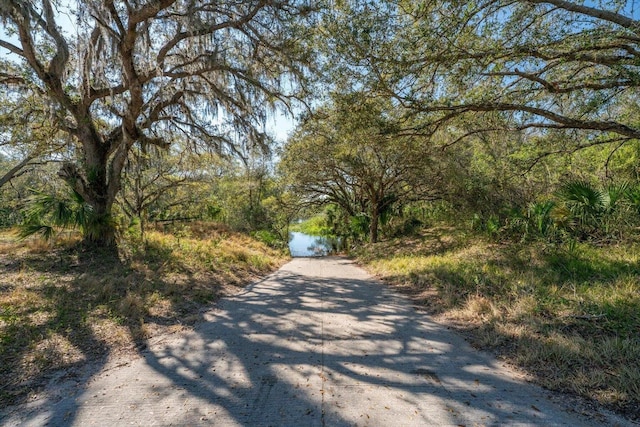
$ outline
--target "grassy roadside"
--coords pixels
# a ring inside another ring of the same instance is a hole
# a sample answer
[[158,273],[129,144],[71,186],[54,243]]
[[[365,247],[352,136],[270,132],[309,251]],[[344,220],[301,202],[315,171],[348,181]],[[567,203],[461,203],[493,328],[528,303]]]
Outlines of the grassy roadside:
[[233,293],[251,281],[279,267],[287,259],[284,255],[244,235],[200,223],[196,223],[167,231],[157,230],[148,232],[145,241],[129,242],[122,245],[120,258],[82,252],[76,235],[63,238],[50,245],[38,240],[18,241],[9,233],[0,234],[0,379],[0,406],[22,401],[39,388],[50,375],[65,369],[72,369],[97,360],[104,360],[108,355],[136,351],[151,337],[189,327],[200,319],[200,310],[224,295]]
[[434,228],[424,232],[421,237],[397,239],[363,247],[355,254],[358,261],[370,271],[412,297],[417,303],[447,322],[464,331],[476,346],[494,351],[508,361],[528,371],[535,381],[547,388],[569,392],[595,401],[635,419],[640,419],[640,248],[638,244],[598,248],[586,245],[579,245],[569,250],[540,243],[498,244],[448,228]]

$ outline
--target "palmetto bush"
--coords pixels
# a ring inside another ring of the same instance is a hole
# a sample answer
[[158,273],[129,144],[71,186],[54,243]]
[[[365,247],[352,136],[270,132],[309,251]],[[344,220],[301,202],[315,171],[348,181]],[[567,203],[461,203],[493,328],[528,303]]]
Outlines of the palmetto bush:
[[76,191],[60,194],[51,194],[33,190],[33,195],[27,200],[27,207],[24,214],[25,219],[20,228],[20,237],[25,238],[32,235],[39,234],[47,240],[51,239],[59,229],[80,229],[85,236],[91,236],[93,232],[98,232],[109,220],[95,216],[92,209]]
[[569,225],[573,227],[576,232],[588,235],[597,230],[605,210],[605,198],[603,193],[586,181],[572,181],[563,185],[557,192],[558,197],[571,214],[573,222]]
[[541,236],[548,236],[554,227],[554,223],[551,217],[551,213],[556,206],[556,202],[549,200],[545,201],[537,202],[530,205],[527,213],[527,217],[530,225],[537,234]]
[[628,185],[625,192],[625,197],[629,204],[631,209],[633,210],[635,214],[640,215],[640,184],[636,184],[635,186]]
[[605,211],[612,212],[621,207],[624,209],[627,206],[624,206],[625,198],[628,203],[629,199],[627,196],[629,192],[630,185],[627,181],[623,181],[623,182],[615,184],[611,184],[607,186],[603,194],[604,200],[603,199]]
[[556,226],[568,231],[576,237],[581,239],[600,238],[620,238],[629,233],[638,222],[640,210],[640,187],[631,187],[628,182],[615,183],[599,188],[588,182],[576,180],[566,183],[556,193],[558,204],[550,214]]
[[[508,235],[526,240],[541,238],[552,240],[576,239],[581,240],[603,240],[625,239],[637,233],[637,228],[640,224],[640,184],[632,187],[627,181],[600,187],[585,181],[575,180],[566,183],[559,188],[552,199],[533,202],[526,209],[513,208],[503,212],[502,216],[500,236]],[[477,229],[488,231],[486,224],[490,221],[477,214],[473,222]]]

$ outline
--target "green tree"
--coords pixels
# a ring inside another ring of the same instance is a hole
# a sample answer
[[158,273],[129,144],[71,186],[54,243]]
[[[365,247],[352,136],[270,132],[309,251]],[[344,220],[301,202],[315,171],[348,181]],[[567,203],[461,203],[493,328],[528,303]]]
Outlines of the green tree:
[[275,231],[282,242],[289,242],[289,229],[291,222],[297,218],[302,208],[300,203],[296,195],[288,191],[284,190],[282,186],[277,187],[278,191],[274,191],[274,194],[269,196],[262,200],[261,204],[266,213],[269,224],[273,231]]
[[424,146],[425,153],[431,152],[434,143],[449,152],[443,191],[454,205],[467,207],[484,218],[503,218],[509,211],[523,214],[531,203],[548,198],[562,183],[577,179],[606,182],[623,172],[623,179],[637,180],[637,139],[640,134],[637,103],[640,74],[638,63],[640,21],[629,2],[584,2],[561,0],[490,0],[482,2],[450,1],[347,1],[339,1],[323,22],[323,43],[327,58],[328,84],[342,93],[355,87],[392,100],[403,120],[401,133],[425,138],[430,144]]
[[394,49],[403,53],[396,55],[387,55],[376,46],[363,46],[362,50],[367,52],[372,75],[377,76],[376,83],[414,113],[425,115],[433,126],[441,125],[456,116],[475,115],[493,111],[511,113],[513,128],[533,133],[561,129],[569,129],[582,132],[581,146],[632,140],[640,137],[636,100],[640,83],[640,69],[638,65],[640,23],[623,2],[600,3],[592,7],[566,0],[524,0],[515,2],[496,0],[478,3],[456,1],[398,2],[396,19],[402,23],[393,40]]
[[123,170],[122,189],[118,198],[119,205],[132,222],[139,225],[141,234],[144,235],[146,223],[151,219],[173,218],[172,210],[180,209],[179,219],[195,219],[204,216],[203,212],[194,212],[190,205],[199,204],[206,208],[208,195],[211,191],[211,180],[217,176],[212,172],[217,163],[221,161],[217,155],[209,153],[194,154],[187,149],[171,150],[163,150],[149,146],[145,152],[138,147],[133,147]]
[[[3,68],[0,76],[2,84],[18,89],[28,88],[50,101],[51,125],[70,136],[75,143],[73,159],[63,164],[58,174],[91,207],[98,232],[85,236],[85,241],[115,247],[115,231],[111,217],[112,208],[122,184],[122,172],[133,146],[155,146],[168,148],[175,134],[186,135],[194,144],[203,143],[223,151],[233,151],[237,142],[235,135],[241,132],[247,139],[259,141],[262,133],[256,125],[264,120],[266,106],[279,101],[287,105],[304,78],[303,64],[310,62],[310,51],[299,46],[304,43],[307,20],[314,13],[307,3],[290,0],[275,2],[257,0],[244,2],[231,1],[167,0],[141,2],[89,0],[75,2],[72,9],[51,0],[32,1],[11,0],[0,3],[0,15],[4,25],[0,45],[15,66]],[[65,31],[60,24],[65,13],[74,17],[74,31]],[[14,72],[26,67],[27,73]]]
[[396,203],[431,198],[437,193],[438,177],[433,160],[426,152],[424,142],[415,138],[398,136],[399,127],[390,104],[371,97],[365,93],[356,92],[336,96],[333,102],[318,109],[302,123],[284,149],[281,165],[293,190],[302,196],[305,203],[325,204],[336,203],[353,219],[365,212],[369,223],[369,240],[377,243],[381,215]]

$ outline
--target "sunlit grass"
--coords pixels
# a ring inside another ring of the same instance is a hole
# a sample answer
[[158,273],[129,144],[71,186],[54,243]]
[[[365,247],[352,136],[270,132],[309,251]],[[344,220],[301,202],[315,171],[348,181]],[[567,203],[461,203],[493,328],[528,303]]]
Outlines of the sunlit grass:
[[228,271],[243,268],[257,273],[274,267],[279,263],[282,255],[279,251],[269,248],[263,244],[254,240],[247,236],[236,234],[232,237],[217,235],[206,237],[176,237],[165,233],[154,231],[146,235],[145,249],[153,256],[159,256],[169,270],[176,272],[193,272],[207,270],[216,270],[223,274]]
[[13,232],[0,233],[0,378],[0,403],[19,401],[41,384],[45,375],[55,369],[67,368],[116,353],[133,351],[148,338],[187,327],[200,319],[201,309],[223,295],[231,293],[281,265],[287,259],[283,254],[247,236],[205,223],[196,223],[165,230],[150,230],[143,240],[121,242],[121,258],[83,251],[78,234],[59,235],[53,242],[44,242],[38,239],[17,240]]
[[541,384],[554,389],[566,390],[601,402],[636,417],[640,417],[640,258],[640,247],[633,244],[603,247],[580,244],[571,249],[541,243],[519,244],[498,244],[447,229],[427,230],[421,239],[399,239],[365,247],[356,256],[369,270],[390,282],[444,320],[452,323],[467,331],[477,345],[493,349],[531,372]]

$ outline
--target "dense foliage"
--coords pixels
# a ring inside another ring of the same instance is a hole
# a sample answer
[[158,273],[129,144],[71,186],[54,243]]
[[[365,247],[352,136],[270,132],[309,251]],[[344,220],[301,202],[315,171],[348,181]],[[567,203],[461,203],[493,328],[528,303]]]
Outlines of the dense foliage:
[[[387,205],[385,222],[395,219],[406,225],[425,222],[431,211],[445,211],[448,222],[469,225],[498,239],[544,239],[552,242],[593,241],[600,243],[632,238],[638,233],[637,190],[640,184],[637,105],[640,70],[637,65],[639,20],[633,5],[628,2],[502,1],[463,2],[426,0],[417,2],[341,1],[325,17],[317,46],[325,57],[324,83],[334,94],[311,113],[290,141],[284,159],[294,189],[306,200],[340,207],[343,226],[334,228],[346,236],[364,223],[372,230],[378,216],[372,208],[381,197],[352,189],[365,187],[362,177],[355,178],[342,153],[364,160],[370,143],[375,156],[363,162],[370,168],[395,149],[394,166],[412,168],[417,162],[429,167],[412,176],[404,177],[400,186],[410,195],[406,203],[395,203],[397,191],[384,184],[394,202]],[[361,114],[367,103],[384,105],[383,126],[368,124]],[[346,150],[336,151],[335,134],[345,141]],[[397,227],[385,230],[387,238],[400,231]],[[342,110],[335,100],[347,100]],[[348,203],[339,201],[350,196],[355,201]],[[371,231],[367,240],[378,240]]]
[[[205,3],[165,1],[156,9],[143,2],[126,9],[118,3],[83,2],[74,10],[50,0],[35,3],[12,1],[1,8],[6,27],[0,47],[11,54],[2,61],[0,117],[5,130],[0,137],[1,224],[25,223],[27,229],[50,232],[65,222],[32,206],[45,195],[75,199],[86,205],[83,229],[88,240],[111,240],[113,228],[143,234],[148,221],[214,219],[274,241],[286,241],[291,220],[323,211],[327,228],[354,241],[378,239],[413,230],[443,212],[459,224],[465,223],[498,238],[607,241],[632,237],[638,224],[639,185],[637,128],[637,12],[629,2],[588,3],[555,0],[459,2],[455,1],[339,1],[326,8],[303,3],[225,2],[209,7]],[[282,160],[277,171],[269,152],[273,144],[260,125],[274,101],[290,107],[293,96],[303,96],[309,106],[278,158]],[[64,13],[74,13],[77,19],[74,35],[62,20]],[[65,192],[49,178],[58,173],[72,189]],[[312,95],[308,90],[313,76],[321,90]],[[322,68],[314,75],[307,72],[312,62]]]

